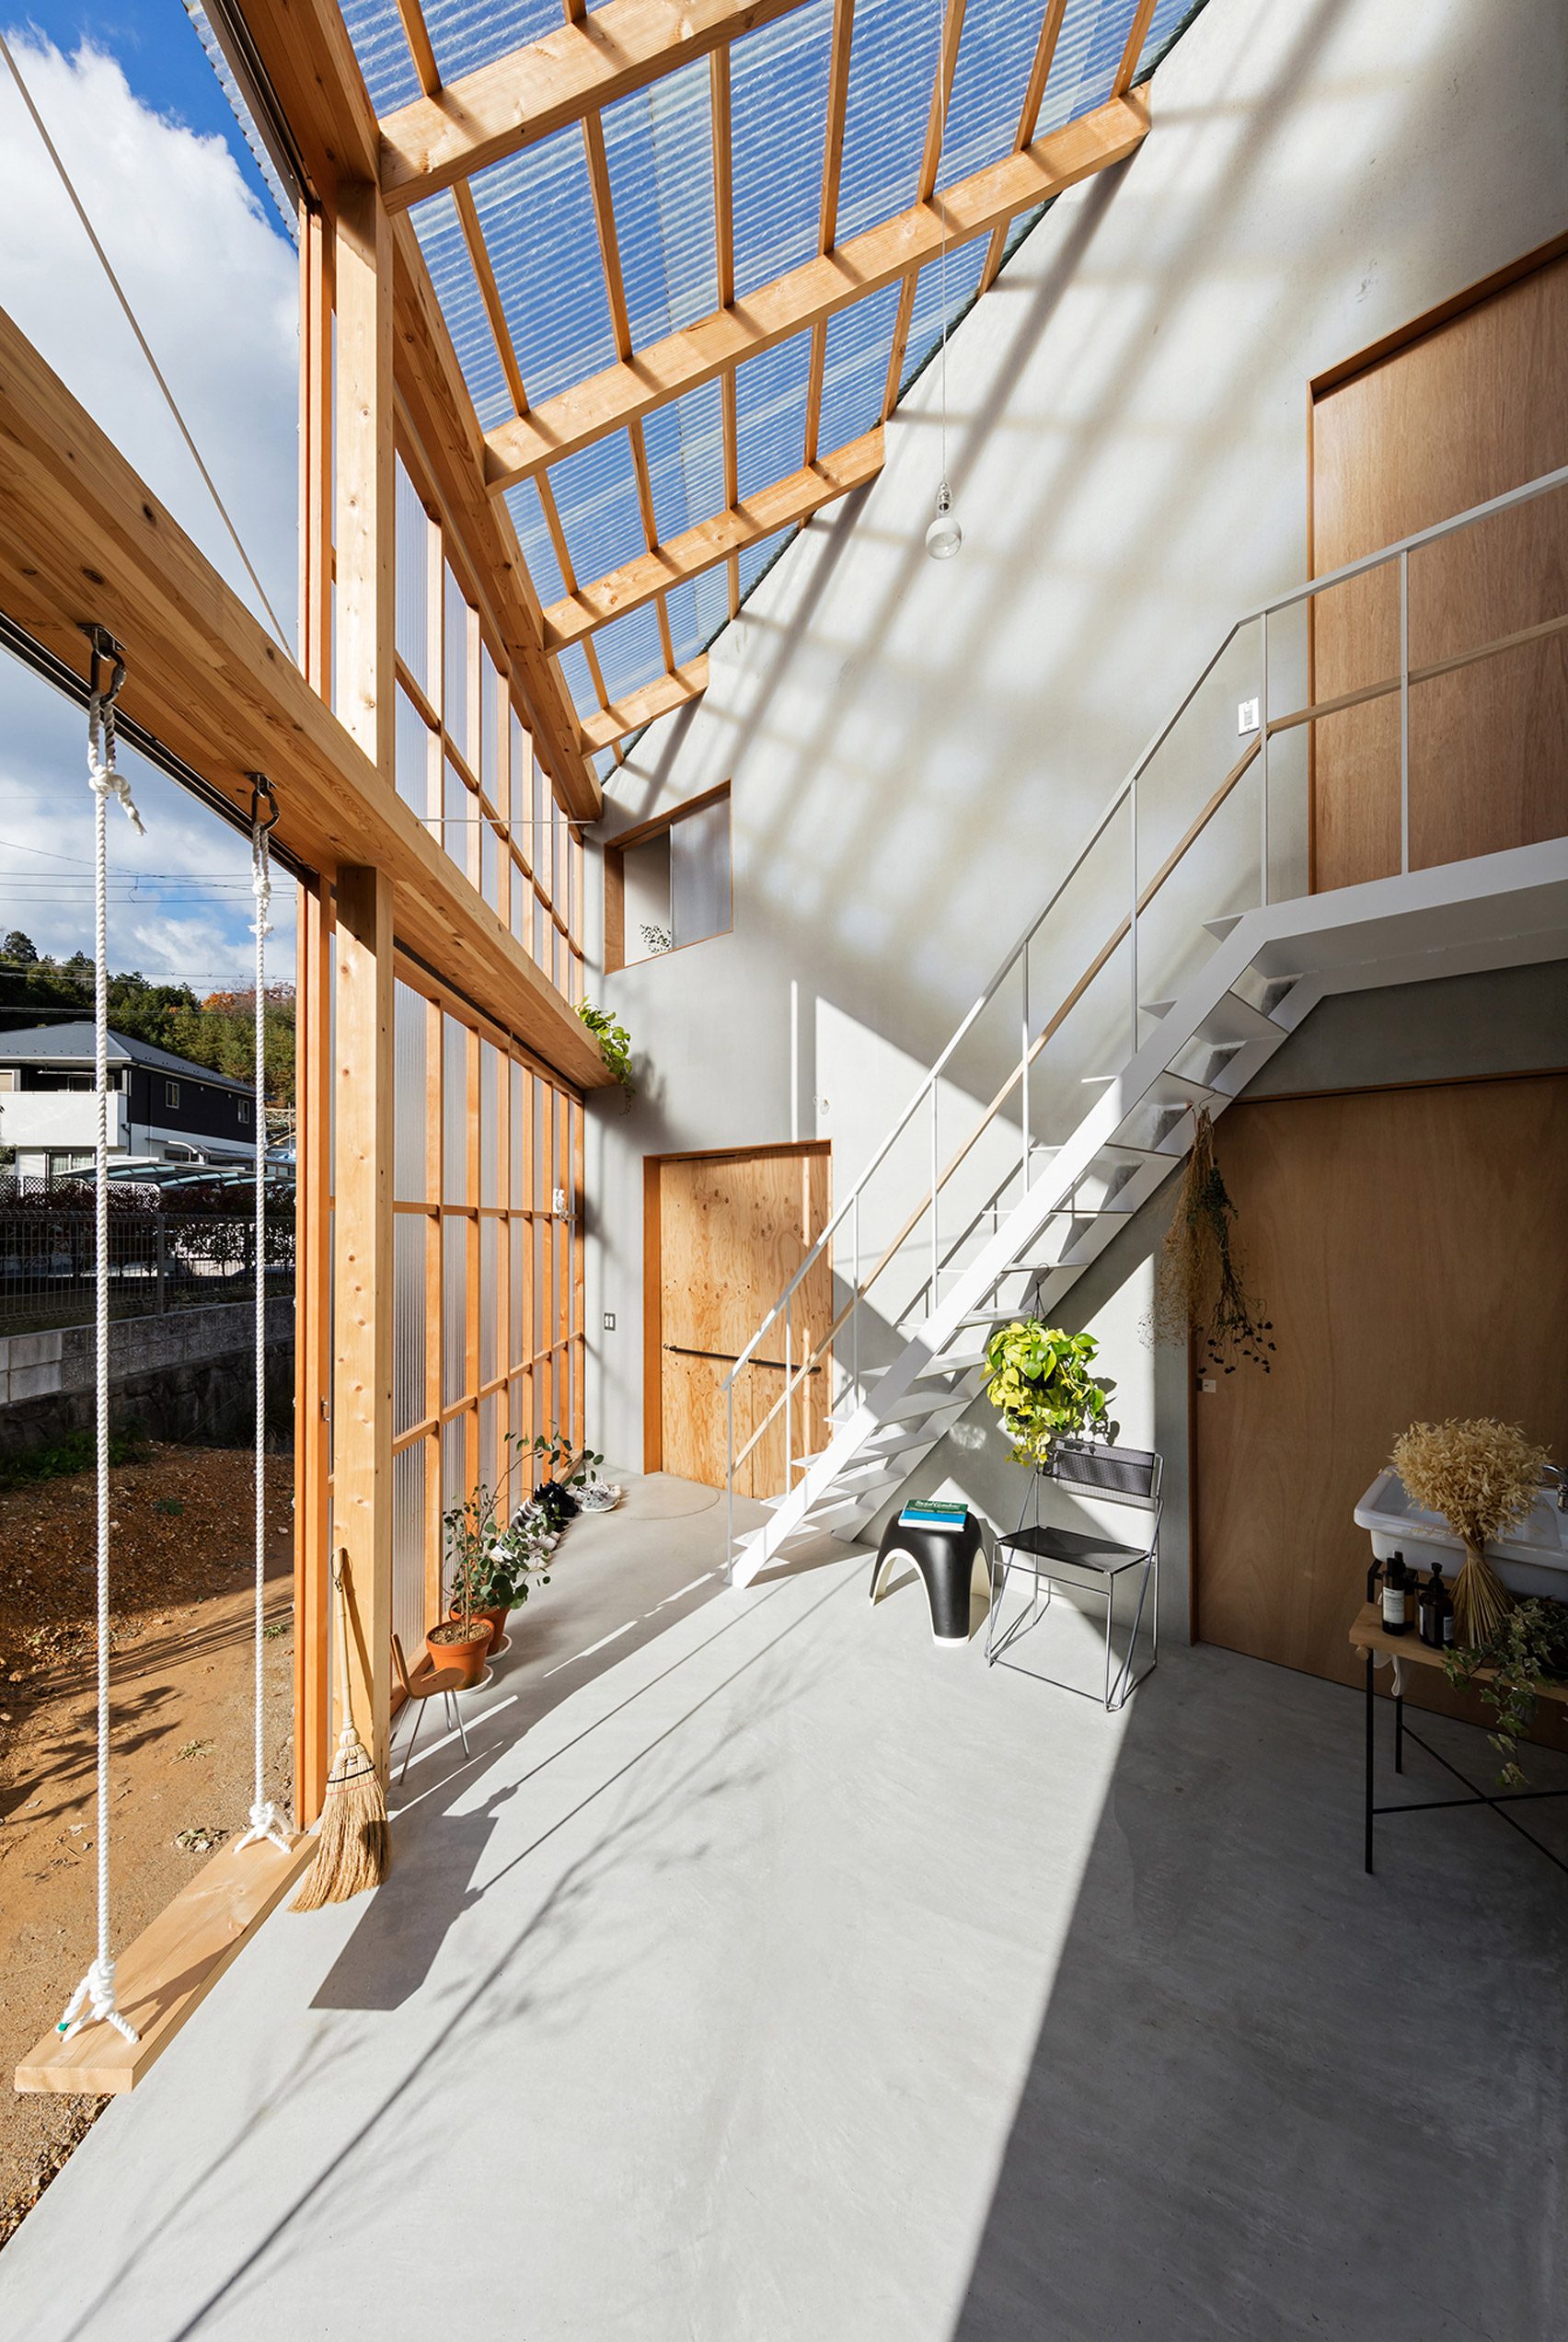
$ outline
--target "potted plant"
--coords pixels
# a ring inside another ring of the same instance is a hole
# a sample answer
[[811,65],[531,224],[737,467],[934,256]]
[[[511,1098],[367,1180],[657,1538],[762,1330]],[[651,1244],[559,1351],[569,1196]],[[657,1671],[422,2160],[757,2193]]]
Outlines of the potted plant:
[[1109,1416],[1109,1402],[1115,1381],[1090,1373],[1100,1344],[1089,1333],[1071,1334],[1032,1318],[1010,1322],[994,1332],[986,1348],[986,1395],[1001,1413],[1003,1428],[1013,1440],[1012,1459],[1038,1470],[1048,1470],[1054,1443],[1088,1435],[1114,1440],[1119,1427]]
[[[460,1504],[443,1514],[443,1524],[450,1571],[452,1614],[429,1630],[425,1638],[434,1665],[456,1671],[464,1687],[471,1687],[481,1679],[495,1633],[495,1618],[481,1611],[479,1598],[486,1583],[487,1556],[497,1537],[494,1496],[483,1484]],[[503,1633],[505,1610],[500,1613]]]
[[1504,1759],[1498,1778],[1500,1787],[1522,1788],[1526,1778],[1516,1760],[1517,1742],[1532,1720],[1543,1684],[1568,1677],[1568,1603],[1533,1598],[1518,1601],[1505,1612],[1483,1643],[1446,1652],[1444,1664],[1449,1681],[1457,1685],[1468,1683],[1482,1670],[1487,1670],[1479,1687],[1482,1699],[1494,1713],[1497,1729],[1489,1736]]
[[1548,1461],[1546,1451],[1528,1439],[1521,1427],[1482,1418],[1414,1424],[1395,1444],[1390,1460],[1408,1494],[1422,1507],[1441,1516],[1465,1546],[1466,1560],[1453,1588],[1456,1640],[1460,1646],[1481,1647],[1493,1642],[1511,1605],[1508,1594],[1484,1557],[1484,1544],[1525,1516],[1535,1503]]

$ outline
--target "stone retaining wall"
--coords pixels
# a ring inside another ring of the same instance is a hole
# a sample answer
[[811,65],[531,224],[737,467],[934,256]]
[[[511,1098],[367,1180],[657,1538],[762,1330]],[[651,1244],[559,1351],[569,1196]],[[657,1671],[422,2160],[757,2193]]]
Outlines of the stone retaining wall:
[[[253,1416],[253,1312],[249,1303],[233,1302],[116,1321],[110,1326],[111,1421],[117,1429],[135,1422],[153,1438],[224,1444],[249,1438]],[[0,1457],[52,1445],[94,1421],[95,1330],[87,1325],[0,1338]],[[294,1301],[282,1296],[267,1303],[267,1396],[270,1445],[292,1445]]]

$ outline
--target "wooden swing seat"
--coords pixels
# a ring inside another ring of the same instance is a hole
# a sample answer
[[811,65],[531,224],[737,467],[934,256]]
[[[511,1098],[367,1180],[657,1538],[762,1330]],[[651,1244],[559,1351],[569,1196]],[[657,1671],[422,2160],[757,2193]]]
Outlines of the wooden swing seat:
[[258,1928],[281,1901],[315,1855],[316,1838],[307,1834],[284,1853],[268,1840],[221,1848],[121,1955],[117,1963],[117,2004],[141,2037],[133,2045],[108,2023],[90,2023],[68,2043],[52,2028],[15,2071],[17,2092],[100,2095],[128,2092],[144,2077]]

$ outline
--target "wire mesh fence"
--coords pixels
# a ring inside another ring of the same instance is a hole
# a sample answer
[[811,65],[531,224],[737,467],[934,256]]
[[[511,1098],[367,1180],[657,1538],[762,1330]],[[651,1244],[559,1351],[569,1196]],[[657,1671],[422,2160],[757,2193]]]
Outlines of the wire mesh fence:
[[[182,1193],[177,1207],[167,1194],[127,1187],[111,1191],[109,1241],[110,1310],[118,1319],[249,1298],[256,1280],[254,1219],[234,1189],[220,1190],[210,1200]],[[9,1182],[0,1191],[0,1336],[89,1323],[95,1311],[96,1223],[90,1191],[80,1183]],[[294,1229],[292,1195],[269,1201],[264,1235],[264,1265],[268,1290],[286,1295],[293,1287]]]

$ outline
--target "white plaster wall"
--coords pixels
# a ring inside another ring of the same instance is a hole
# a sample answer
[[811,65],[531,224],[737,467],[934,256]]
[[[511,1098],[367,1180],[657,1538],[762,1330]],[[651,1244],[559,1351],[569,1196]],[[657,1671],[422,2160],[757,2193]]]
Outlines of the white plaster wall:
[[[1568,225],[1568,12],[1552,0],[1212,0],[1156,78],[1151,134],[1133,162],[1061,200],[954,337],[950,354],[950,471],[966,542],[957,560],[935,565],[921,549],[938,470],[934,368],[891,424],[881,479],[805,530],[716,646],[706,699],[651,730],[608,787],[604,835],[731,778],[736,857],[733,933],[593,983],[634,1033],[643,1092],[629,1114],[598,1092],[590,1134],[590,1432],[631,1462],[640,1457],[640,1182],[643,1153],[827,1136],[840,1193],[1234,616],[1307,573],[1307,384],[1314,375]],[[1122,1383],[1124,1431],[1185,1459],[1185,1379],[1138,1343],[1148,1237],[1130,1229],[1079,1290]],[[1156,822],[1182,818],[1235,756],[1234,692],[1227,676],[1149,791]],[[1222,907],[1240,862],[1237,837],[1217,835],[1179,906],[1188,923]],[[1004,1508],[1013,1484],[992,1444],[961,1469]],[[1066,959],[1102,933],[1089,905],[1063,927]],[[1109,865],[1090,893],[1125,885]],[[1282,830],[1294,780],[1280,774]]]

